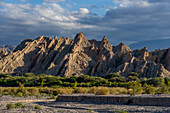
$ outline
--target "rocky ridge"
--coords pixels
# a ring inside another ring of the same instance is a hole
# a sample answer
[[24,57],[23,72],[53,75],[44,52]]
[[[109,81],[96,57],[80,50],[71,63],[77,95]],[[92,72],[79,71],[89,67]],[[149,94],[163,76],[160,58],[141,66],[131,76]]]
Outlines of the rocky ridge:
[[56,36],[52,39],[48,37],[41,36],[34,40],[32,39],[25,39],[21,44],[17,46],[15,50],[8,55],[4,57],[0,60],[0,73],[12,73],[16,72],[19,74],[23,74],[28,72],[32,72],[36,74],[42,74],[40,73],[55,75],[63,76],[67,76],[78,75],[78,76],[86,74],[96,76],[103,76],[109,73],[113,72],[123,75],[121,76],[126,76],[131,72],[135,72],[139,73],[143,77],[159,77],[170,76],[170,48],[162,50],[156,50],[149,53],[146,47],[142,49],[132,51],[129,47],[122,43],[117,46],[111,45],[105,35],[101,41],[97,41],[93,39],[89,40],[82,34],[84,33],[80,33],[75,36],[75,38],[73,39],[61,37],[58,40]]
[[0,59],[5,56],[9,54],[8,53],[12,52],[15,48],[15,46],[11,45],[0,45]]

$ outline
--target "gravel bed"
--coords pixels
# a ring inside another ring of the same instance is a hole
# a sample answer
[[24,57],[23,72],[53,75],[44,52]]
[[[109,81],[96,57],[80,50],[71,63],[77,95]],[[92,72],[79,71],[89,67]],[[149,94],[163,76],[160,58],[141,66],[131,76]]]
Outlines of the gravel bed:
[[[90,113],[88,112],[97,113],[113,113],[116,111],[126,111],[130,113],[170,113],[170,107],[156,106],[146,106],[128,105],[123,105],[105,104],[96,104],[92,103],[74,102],[57,102],[53,100],[48,100],[47,97],[42,97],[38,99],[35,97],[26,97],[28,98],[21,97],[3,96],[4,97],[0,97],[0,113]],[[6,105],[7,104],[12,102],[13,103],[20,102],[24,105],[26,105],[26,108],[17,108],[9,110],[7,110]],[[34,107],[38,105],[39,107],[40,105],[41,110],[36,110]]]

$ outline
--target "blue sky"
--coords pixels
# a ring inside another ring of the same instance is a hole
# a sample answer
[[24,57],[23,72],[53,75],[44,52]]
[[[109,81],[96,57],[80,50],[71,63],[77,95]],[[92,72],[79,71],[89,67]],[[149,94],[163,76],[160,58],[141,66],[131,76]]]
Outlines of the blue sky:
[[117,4],[116,4],[112,1],[114,0],[2,0],[6,3],[19,4],[35,4],[33,5],[39,4],[43,4],[43,2],[51,2],[60,4],[61,6],[71,11],[76,11],[83,7],[86,8],[88,8],[91,12],[96,14],[99,15],[103,16],[106,12],[108,9],[119,5]]
[[100,41],[105,34],[109,41],[114,45],[123,42],[128,45],[142,41],[151,40],[170,39],[170,21],[170,0],[0,0],[0,45],[5,44],[12,44],[16,45],[20,43],[24,38],[35,38],[42,35],[46,36],[50,36],[67,37],[74,38],[75,35],[80,32],[84,32],[84,35],[89,39],[93,38]]

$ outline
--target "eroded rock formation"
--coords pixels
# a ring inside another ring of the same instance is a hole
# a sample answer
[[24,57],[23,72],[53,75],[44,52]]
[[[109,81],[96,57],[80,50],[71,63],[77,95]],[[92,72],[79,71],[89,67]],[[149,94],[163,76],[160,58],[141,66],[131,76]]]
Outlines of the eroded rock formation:
[[135,72],[139,73],[143,77],[151,77],[170,76],[170,49],[161,50],[157,50],[149,53],[146,47],[140,50],[136,50],[132,51],[129,47],[122,43],[115,47],[111,45],[105,35],[101,41],[91,40],[86,39],[83,33],[78,33],[74,39],[66,38],[62,37],[57,39],[56,35],[53,39],[46,37],[41,36],[35,40],[31,39],[26,39],[19,45],[18,45],[14,51],[0,60],[0,73],[11,73],[16,72],[19,74],[23,74],[28,72],[32,72],[36,74],[41,74],[41,73],[61,76],[84,75],[84,74],[102,76],[112,72],[118,73],[124,76],[131,72]]

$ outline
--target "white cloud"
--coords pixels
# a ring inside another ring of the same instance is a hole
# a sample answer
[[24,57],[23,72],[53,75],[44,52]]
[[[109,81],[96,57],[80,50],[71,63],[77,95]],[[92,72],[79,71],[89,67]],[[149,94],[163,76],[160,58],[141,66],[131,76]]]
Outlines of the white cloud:
[[46,2],[65,2],[65,0],[43,0]]
[[91,12],[86,8],[80,8],[79,11],[80,14],[89,14]]
[[77,11],[73,11],[72,14],[73,15],[79,18],[87,16],[89,16],[90,12],[87,8],[81,8]]
[[151,5],[149,1],[147,0],[114,0],[113,1],[115,4],[119,4],[119,6],[124,7],[134,6],[143,7],[147,7]]
[[84,32],[85,36],[99,40],[105,35],[106,35],[111,43],[127,42],[130,43],[146,40],[158,39],[168,37],[170,36],[170,22],[169,24],[170,16],[170,3],[166,2],[161,2],[158,0],[155,2],[148,0],[118,0],[113,2],[119,4],[123,5],[116,8],[112,8],[108,9],[108,10],[104,16],[93,15],[87,8],[81,8],[74,12],[72,12],[60,6],[59,4],[50,2],[45,2],[42,4],[37,5],[29,4],[16,4],[0,2],[1,9],[0,10],[0,42],[4,42],[12,44],[17,44],[25,38],[25,37],[30,38],[35,38],[41,35],[50,36],[58,35],[59,36],[63,36],[67,37],[68,36],[72,38],[76,33],[80,32]]

